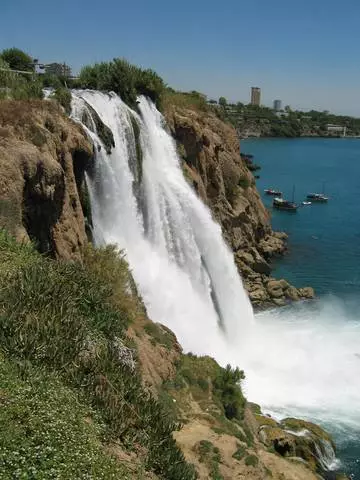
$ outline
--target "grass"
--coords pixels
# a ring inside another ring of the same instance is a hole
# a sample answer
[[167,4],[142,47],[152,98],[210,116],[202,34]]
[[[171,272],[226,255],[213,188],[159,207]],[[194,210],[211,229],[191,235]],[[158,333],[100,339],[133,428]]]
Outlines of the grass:
[[242,446],[240,445],[239,444],[237,449],[232,456],[234,458],[239,461],[243,459],[247,452],[245,448]]
[[0,237],[0,348],[6,358],[26,368],[43,370],[49,375],[56,375],[65,387],[75,390],[84,403],[96,412],[104,426],[103,435],[107,442],[119,442],[126,448],[137,449],[143,457],[143,462],[147,469],[164,479],[193,480],[196,476],[194,468],[186,462],[171,435],[178,427],[158,402],[143,389],[136,361],[136,352],[132,343],[127,339],[126,330],[136,315],[144,315],[144,309],[138,297],[125,261],[115,249],[109,248],[97,250],[90,248],[84,252],[84,264],[58,262],[42,257],[30,245],[20,245],[2,231]]
[[209,470],[209,474],[211,479],[216,480],[223,480],[223,477],[220,472],[219,467],[219,463],[221,463],[221,457],[219,449],[213,445],[210,441],[206,440],[202,440],[197,444],[196,449],[199,455],[199,461],[207,466]]
[[173,106],[182,108],[191,109],[196,111],[205,112],[210,110],[208,103],[207,105],[206,97],[200,93],[195,91],[189,92],[179,92],[169,88],[162,94],[161,103],[161,108],[165,111]]
[[130,472],[105,453],[101,442],[105,427],[92,409],[85,407],[79,400],[76,393],[62,383],[60,379],[39,369],[13,361],[8,360],[0,356],[0,382],[1,386],[0,397],[0,424],[1,428],[0,445],[0,479],[17,478],[37,479],[66,478],[85,479],[89,478],[104,479],[118,478],[131,479]]
[[38,76],[34,74],[32,75],[24,75],[12,72],[4,61],[0,58],[0,68],[1,68],[6,70],[0,70],[0,100],[6,99],[23,100],[36,99],[43,98],[42,83]]
[[152,322],[147,322],[144,327],[145,332],[152,338],[154,345],[158,344],[163,346],[170,351],[174,345],[174,336],[172,335],[159,325]]

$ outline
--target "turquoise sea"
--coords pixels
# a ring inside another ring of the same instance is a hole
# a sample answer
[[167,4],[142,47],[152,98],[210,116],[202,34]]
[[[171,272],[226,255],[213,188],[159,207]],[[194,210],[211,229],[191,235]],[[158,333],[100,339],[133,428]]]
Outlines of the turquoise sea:
[[[288,252],[284,257],[275,261],[273,275],[279,278],[285,278],[298,287],[309,285],[314,287],[321,302],[333,302],[336,298],[336,303],[353,318],[360,318],[360,139],[307,139],[248,139],[241,142],[241,152],[254,155],[254,163],[259,164],[261,168],[257,185],[265,204],[271,212],[273,229],[288,232]],[[352,425],[350,429],[338,428],[335,421],[330,425],[325,426],[333,432],[338,445],[338,455],[342,462],[342,468],[355,479],[360,479],[360,425]],[[281,190],[285,198],[292,199],[293,187],[295,185],[295,201],[301,203],[309,192],[323,192],[331,198],[327,204],[313,204],[309,206],[301,206],[296,214],[272,210],[272,198],[263,194],[264,188],[275,188]],[[360,390],[360,362],[359,360],[358,379],[358,387]],[[360,407],[348,404],[349,409]]]

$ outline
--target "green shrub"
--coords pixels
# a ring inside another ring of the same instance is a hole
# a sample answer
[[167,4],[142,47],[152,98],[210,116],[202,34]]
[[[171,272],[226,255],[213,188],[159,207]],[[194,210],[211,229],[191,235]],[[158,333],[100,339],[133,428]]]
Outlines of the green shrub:
[[258,457],[257,457],[254,455],[248,455],[245,459],[245,463],[247,466],[251,466],[255,467],[257,466],[259,462]]
[[153,71],[149,69],[145,70],[129,63],[126,59],[115,58],[113,61],[100,63],[83,67],[79,76],[79,85],[83,88],[88,88],[109,91],[113,91],[122,97],[123,101],[133,108],[136,107],[136,99],[138,95],[145,95],[158,105],[160,104],[160,98],[165,88],[163,80]]
[[238,182],[238,186],[245,189],[249,188],[251,186],[251,182],[247,176],[243,176],[242,178],[241,176]]
[[207,466],[209,470],[210,478],[214,480],[223,480],[223,477],[220,472],[219,468],[219,464],[221,461],[221,457],[219,449],[213,445],[211,441],[205,440],[201,440],[198,445],[197,448],[199,455],[199,461]]
[[238,368],[232,369],[229,364],[225,369],[220,369],[214,384],[215,389],[222,403],[226,417],[229,419],[235,418],[240,420],[243,418],[246,401],[242,393],[240,386],[241,380],[245,378],[243,371]]
[[56,89],[51,96],[51,98],[53,98],[61,105],[62,105],[68,115],[71,113],[71,91],[66,88],[61,86]]
[[240,445],[239,444],[237,449],[232,456],[234,458],[239,461],[246,455],[246,449],[242,446]]
[[21,50],[16,48],[8,48],[10,49],[5,49],[0,53],[0,57],[8,64],[11,69],[15,70],[28,71],[30,72],[34,70],[32,57],[27,54]]

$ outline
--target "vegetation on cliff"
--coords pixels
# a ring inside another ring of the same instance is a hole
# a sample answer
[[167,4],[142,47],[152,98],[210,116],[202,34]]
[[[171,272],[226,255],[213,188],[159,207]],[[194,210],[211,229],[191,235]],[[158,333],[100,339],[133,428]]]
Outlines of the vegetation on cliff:
[[113,61],[96,64],[83,67],[81,71],[76,85],[82,88],[86,88],[116,92],[129,106],[136,107],[136,99],[138,95],[144,95],[148,97],[157,104],[159,104],[161,96],[165,88],[165,84],[160,76],[150,69],[143,69],[129,63],[126,59],[115,58]]
[[[112,468],[113,462],[105,459],[104,451],[119,441],[124,449],[143,449],[143,465],[161,478],[186,479],[195,478],[194,470],[185,461],[172,436],[172,432],[178,428],[155,399],[142,388],[134,344],[127,338],[126,331],[136,315],[143,315],[143,308],[135,291],[125,260],[111,247],[97,251],[89,247],[84,253],[84,264],[58,262],[41,257],[29,244],[18,244],[4,232],[0,232],[1,281],[0,286],[1,329],[0,344],[2,373],[8,385],[2,383],[1,397],[3,401],[2,414],[4,418],[1,435],[14,433],[1,457],[2,469],[10,476],[19,468],[19,476],[27,475],[31,478],[50,478],[53,469],[79,468],[74,460],[78,458],[83,469],[79,478],[86,478],[98,469],[97,460],[98,456]],[[64,452],[59,430],[56,425],[66,413],[59,407],[73,404],[78,406],[67,421],[76,423],[69,433],[74,440]],[[48,452],[45,460],[42,455],[16,466],[10,461],[18,451],[29,455],[37,449]],[[47,415],[57,417],[57,412],[60,417],[52,421],[53,427],[44,428],[43,421]],[[84,454],[87,443],[95,451],[93,460]],[[32,401],[27,402],[23,392],[30,391],[34,393]],[[86,443],[75,446],[76,438],[85,437]],[[53,395],[56,387],[59,391],[58,403]],[[47,402],[50,411],[40,413]],[[37,468],[37,476],[32,476],[32,468]],[[68,455],[66,465],[62,466],[63,460]]]

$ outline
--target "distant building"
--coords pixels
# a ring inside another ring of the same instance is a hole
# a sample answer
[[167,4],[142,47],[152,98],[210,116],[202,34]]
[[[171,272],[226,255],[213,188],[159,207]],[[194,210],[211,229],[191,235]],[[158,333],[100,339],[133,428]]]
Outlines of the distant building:
[[337,125],[333,124],[327,124],[326,127],[328,133],[339,134],[343,134],[345,137],[346,135],[346,126]]
[[57,76],[70,77],[71,75],[71,68],[67,65],[64,63],[53,63],[45,65],[45,70],[47,74],[55,75]]
[[261,96],[261,89],[258,87],[251,87],[251,104],[254,105],[260,106]]
[[280,111],[282,107],[282,103],[281,100],[277,99],[278,100],[274,100],[273,105],[273,109],[276,111]]

